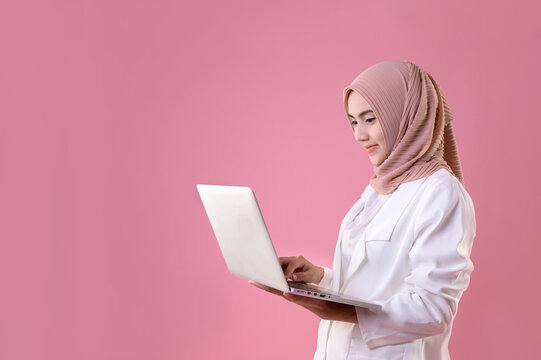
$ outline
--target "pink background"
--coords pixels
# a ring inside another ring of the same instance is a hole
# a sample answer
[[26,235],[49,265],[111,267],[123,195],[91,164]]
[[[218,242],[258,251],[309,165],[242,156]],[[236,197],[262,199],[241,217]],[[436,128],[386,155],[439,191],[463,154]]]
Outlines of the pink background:
[[440,84],[456,119],[454,124],[468,190],[476,206],[478,230],[472,257],[476,266],[471,285],[461,302],[450,347],[454,359],[530,359],[538,356],[541,291],[539,287],[540,220],[539,155],[540,9],[535,1],[296,1],[38,1],[0,1],[0,359],[240,359],[311,358],[315,349],[318,319],[308,311],[254,288],[228,272],[195,188],[196,182],[249,186],[254,187],[279,255],[303,255],[317,264],[331,266],[339,225],[345,213],[358,198],[373,173],[366,155],[354,140],[342,108],[341,90],[362,70],[385,59],[411,60],[430,72]]

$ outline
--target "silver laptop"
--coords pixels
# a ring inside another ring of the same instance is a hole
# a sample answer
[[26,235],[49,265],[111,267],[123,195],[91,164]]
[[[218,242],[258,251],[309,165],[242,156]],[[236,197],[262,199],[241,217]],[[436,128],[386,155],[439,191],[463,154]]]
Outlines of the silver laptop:
[[291,292],[304,296],[373,309],[381,308],[379,304],[351,297],[310,284],[288,281],[284,275],[252,188],[239,186],[207,185],[197,184],[197,188],[228,268],[230,272],[246,279],[251,280],[284,292]]

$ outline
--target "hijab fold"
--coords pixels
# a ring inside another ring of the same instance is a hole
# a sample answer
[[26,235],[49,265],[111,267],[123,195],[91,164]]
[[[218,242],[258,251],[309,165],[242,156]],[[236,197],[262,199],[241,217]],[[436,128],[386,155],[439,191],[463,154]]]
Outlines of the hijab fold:
[[441,90],[431,75],[412,62],[389,60],[373,65],[361,73],[343,91],[344,105],[347,113],[347,101],[350,91],[356,91],[367,100],[381,125],[388,152],[386,159],[378,166],[374,166],[374,175],[369,182],[375,190],[382,194],[392,193],[401,183],[415,180],[429,175],[444,167],[464,185],[462,170],[457,146],[451,122],[453,117]]

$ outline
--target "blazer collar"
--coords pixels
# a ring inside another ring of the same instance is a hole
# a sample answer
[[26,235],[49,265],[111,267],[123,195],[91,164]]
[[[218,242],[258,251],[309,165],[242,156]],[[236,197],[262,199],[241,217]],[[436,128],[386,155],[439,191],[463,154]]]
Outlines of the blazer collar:
[[365,231],[366,241],[380,240],[387,241],[389,240],[396,224],[403,212],[427,177],[423,177],[423,178],[401,184],[395,191],[367,227]]
[[[399,186],[383,206],[378,213],[366,228],[362,239],[356,245],[342,286],[340,286],[340,291],[344,290],[352,276],[359,268],[366,259],[365,242],[374,241],[389,241],[398,220],[419,189],[426,178],[426,177],[420,179],[404,183]],[[351,210],[346,216],[342,225],[353,219],[364,207],[366,200],[365,192],[359,201],[353,206]],[[340,254],[335,260],[341,265],[341,246],[336,246]],[[337,280],[336,285],[340,284],[340,275]],[[337,269],[336,273],[341,273],[341,267]],[[342,240],[342,236],[340,236],[339,245]],[[375,191],[373,188],[369,190]]]

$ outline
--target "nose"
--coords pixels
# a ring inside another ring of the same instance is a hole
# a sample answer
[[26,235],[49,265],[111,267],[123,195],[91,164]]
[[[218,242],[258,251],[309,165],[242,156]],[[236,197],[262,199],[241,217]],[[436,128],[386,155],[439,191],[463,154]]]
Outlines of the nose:
[[366,130],[363,126],[359,124],[360,125],[355,126],[354,131],[354,136],[356,141],[359,142],[366,142],[368,139],[368,134]]

